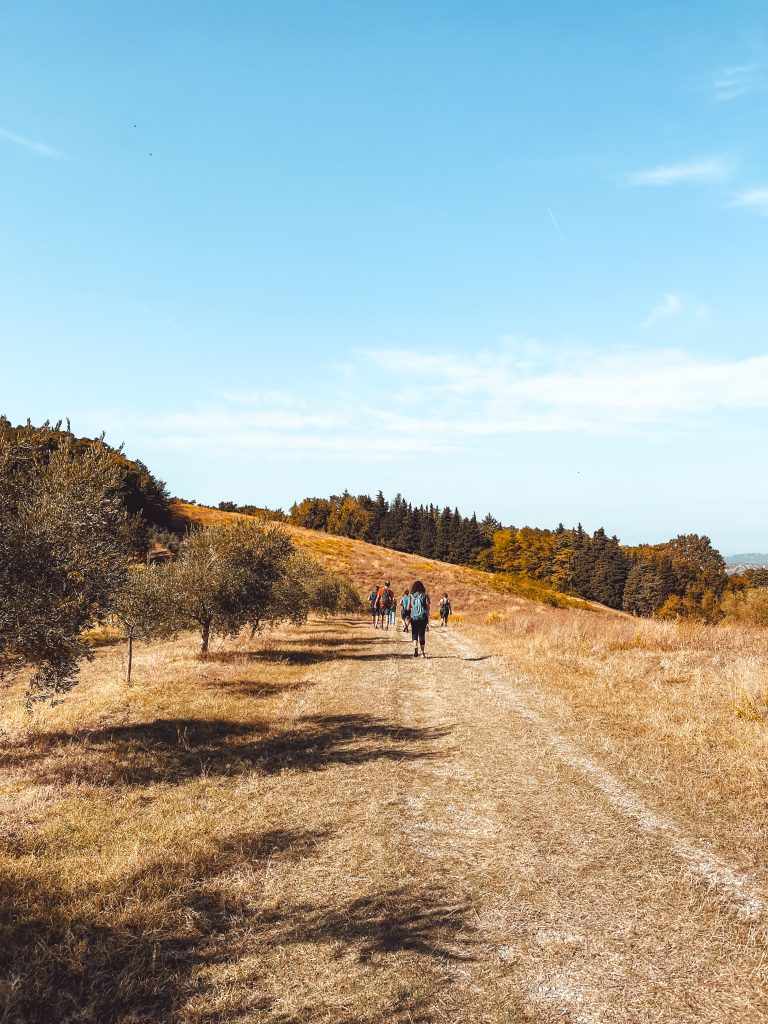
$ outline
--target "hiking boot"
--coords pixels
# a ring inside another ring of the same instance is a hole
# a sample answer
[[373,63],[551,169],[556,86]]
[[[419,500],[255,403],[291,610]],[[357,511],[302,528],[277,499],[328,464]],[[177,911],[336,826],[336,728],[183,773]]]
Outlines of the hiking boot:
[[418,657],[418,648],[417,646],[414,650],[414,656],[417,657]]

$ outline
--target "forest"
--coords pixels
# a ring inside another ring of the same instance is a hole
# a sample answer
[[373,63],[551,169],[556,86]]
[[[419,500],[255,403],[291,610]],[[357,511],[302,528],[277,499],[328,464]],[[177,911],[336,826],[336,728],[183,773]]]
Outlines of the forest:
[[589,534],[580,524],[570,529],[559,523],[556,529],[504,526],[490,514],[478,521],[476,515],[462,516],[457,509],[427,505],[414,506],[399,494],[389,502],[380,491],[375,497],[345,493],[327,498],[306,498],[292,506],[289,520],[296,525],[358,539],[427,557],[497,572],[514,574],[546,584],[559,591],[640,616],[687,617],[716,621],[746,602],[752,607],[756,602],[752,595],[747,602],[744,593],[765,586],[765,574],[758,571],[728,578],[724,559],[706,536],[683,534],[663,543],[626,546],[602,527]]

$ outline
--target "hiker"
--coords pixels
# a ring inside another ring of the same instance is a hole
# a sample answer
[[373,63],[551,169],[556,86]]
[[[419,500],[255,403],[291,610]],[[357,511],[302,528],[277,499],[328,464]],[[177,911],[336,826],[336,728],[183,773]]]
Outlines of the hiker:
[[372,616],[372,624],[373,628],[377,628],[378,606],[378,597],[380,589],[376,584],[368,596],[368,601]]
[[452,611],[452,607],[447,593],[446,591],[440,601],[439,608],[441,627],[446,627],[448,624],[448,618]]
[[397,603],[393,592],[393,598],[392,603],[389,610],[389,625],[394,626],[396,623],[396,616],[397,610],[396,605]]
[[414,644],[414,656],[418,656],[420,647],[421,655],[425,659],[425,634],[428,627],[430,600],[423,583],[417,580],[412,584],[410,598],[410,619],[412,639]]
[[377,605],[378,611],[381,621],[381,628],[389,630],[390,616],[390,610],[394,607],[395,601],[395,596],[390,586],[390,581],[386,581],[384,587],[379,590],[377,600]]
[[401,616],[403,623],[403,632],[408,632],[410,627],[410,590],[406,588],[400,602]]

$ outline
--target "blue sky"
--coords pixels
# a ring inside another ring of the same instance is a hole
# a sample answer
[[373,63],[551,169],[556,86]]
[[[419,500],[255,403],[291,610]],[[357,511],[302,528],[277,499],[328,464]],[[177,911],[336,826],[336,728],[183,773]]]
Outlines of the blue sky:
[[760,3],[551,3],[175,2],[27,2],[5,3],[0,13],[0,409],[14,420],[71,417],[74,430],[122,442],[183,496],[287,506],[307,494],[377,491],[494,514],[509,524],[604,526],[629,543],[701,531],[725,552],[768,549],[768,480],[762,466],[768,438],[768,306],[765,287],[768,240],[768,10]]

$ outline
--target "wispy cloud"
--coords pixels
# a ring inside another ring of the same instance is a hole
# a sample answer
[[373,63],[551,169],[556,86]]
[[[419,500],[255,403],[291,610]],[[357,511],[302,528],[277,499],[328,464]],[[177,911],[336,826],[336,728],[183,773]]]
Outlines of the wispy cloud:
[[649,327],[656,323],[657,321],[678,315],[683,310],[683,303],[679,296],[673,293],[666,293],[661,302],[652,309],[645,320],[642,326]]
[[683,316],[688,320],[692,319],[701,323],[709,320],[709,310],[706,304],[696,302],[689,297],[683,297],[677,293],[665,293],[661,301],[653,307],[643,322],[642,326],[648,328],[659,322],[675,317]]
[[311,395],[264,392],[250,397],[239,393],[221,395],[207,406],[150,417],[142,425],[145,447],[210,455],[289,459],[402,460],[418,454],[438,455],[457,450],[472,451],[481,441],[518,435],[563,432],[608,436],[626,436],[700,428],[708,417],[741,409],[768,409],[768,354],[741,360],[708,360],[675,350],[595,352],[544,349],[533,359],[530,345],[507,344],[492,350],[465,355],[434,352],[363,351],[349,356],[356,373],[354,381],[339,372],[325,388],[316,386]]
[[754,92],[765,91],[768,86],[768,77],[765,66],[761,63],[748,63],[750,64],[735,65],[718,69],[711,77],[709,81],[710,94],[715,101],[720,102],[729,101]]
[[[432,380],[425,406],[435,408],[440,400],[454,435],[566,429],[610,434],[635,425],[686,426],[686,416],[740,408],[768,408],[768,355],[742,360],[706,361],[676,350],[646,352],[560,353],[551,365],[524,374],[505,353],[493,358],[478,356],[444,358],[438,355],[411,356],[410,369],[420,371],[422,380]],[[370,357],[378,362],[380,356],[373,352]]]
[[54,159],[60,159],[64,156],[63,152],[47,144],[33,140],[6,129],[0,127],[0,140],[4,141],[25,149],[45,158]]
[[740,193],[731,201],[730,205],[737,207],[744,207],[752,209],[764,215],[768,216],[768,188],[753,188]]
[[629,181],[630,185],[663,187],[684,183],[703,183],[722,182],[730,176],[732,169],[730,162],[723,157],[711,157],[681,163],[662,165],[630,174]]

